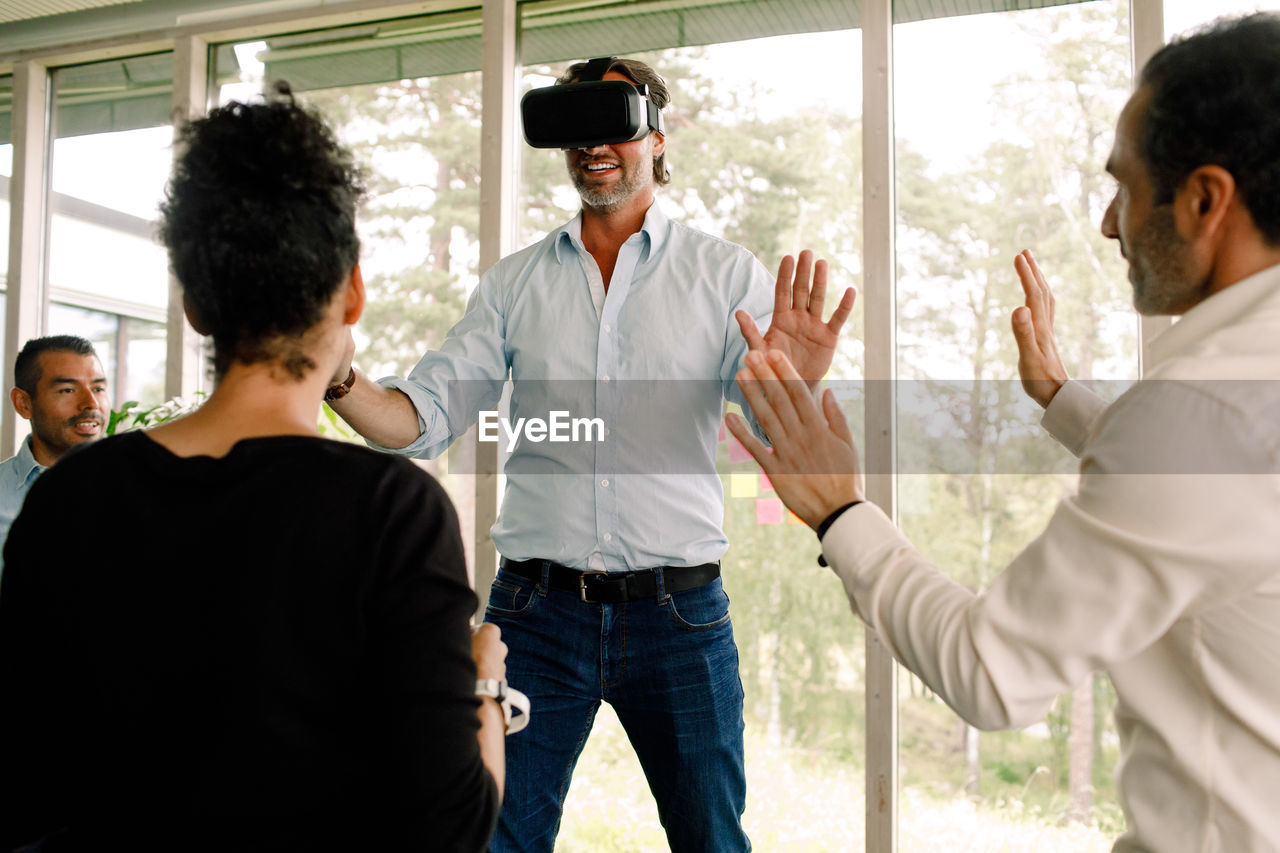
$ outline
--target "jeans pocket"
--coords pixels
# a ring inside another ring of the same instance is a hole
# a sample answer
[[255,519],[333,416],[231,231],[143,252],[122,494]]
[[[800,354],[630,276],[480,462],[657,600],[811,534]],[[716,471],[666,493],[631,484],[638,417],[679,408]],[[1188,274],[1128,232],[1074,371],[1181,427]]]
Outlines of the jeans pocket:
[[729,622],[729,599],[723,588],[722,581],[718,578],[708,584],[700,588],[668,594],[666,606],[676,624],[683,629],[693,631],[703,631],[717,628]]
[[492,583],[486,612],[508,618],[523,616],[531,610],[539,597],[534,582],[521,577],[501,571]]

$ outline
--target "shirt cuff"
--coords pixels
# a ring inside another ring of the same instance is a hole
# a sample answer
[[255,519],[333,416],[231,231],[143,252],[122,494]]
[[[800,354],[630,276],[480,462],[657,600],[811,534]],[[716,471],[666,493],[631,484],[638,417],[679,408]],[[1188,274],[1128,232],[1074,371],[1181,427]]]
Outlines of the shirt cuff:
[[1046,408],[1041,424],[1047,432],[1074,455],[1079,457],[1107,407],[1107,403],[1083,384],[1074,380],[1067,380],[1059,389]]
[[426,423],[422,415],[422,409],[415,394],[422,392],[414,384],[402,378],[394,376],[389,376],[378,380],[378,384],[386,388],[398,390],[405,394],[414,405],[418,421],[419,431],[418,437],[408,445],[399,448],[389,447],[366,439],[366,443],[370,448],[385,452],[408,456],[418,456],[429,448],[428,439],[426,433]]
[[900,547],[912,548],[911,544],[879,507],[871,502],[865,502],[855,511],[846,511],[831,525],[822,540],[823,554],[831,568],[841,581],[854,611],[866,622],[870,621],[865,614],[862,603],[868,601],[870,592],[888,557]]
[[[845,504],[832,512],[816,527],[815,532],[820,543],[823,537],[830,528],[832,524],[848,510],[855,506],[864,502],[861,500],[856,500]],[[818,564],[823,567],[829,566],[821,552],[817,560]]]

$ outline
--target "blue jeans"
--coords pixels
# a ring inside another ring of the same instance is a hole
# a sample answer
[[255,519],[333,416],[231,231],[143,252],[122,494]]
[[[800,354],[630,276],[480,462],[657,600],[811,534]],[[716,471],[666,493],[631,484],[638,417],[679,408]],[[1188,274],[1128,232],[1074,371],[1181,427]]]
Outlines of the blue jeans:
[[485,620],[499,626],[509,651],[506,663],[508,683],[530,696],[532,712],[529,726],[506,741],[506,794],[490,853],[551,853],[571,777],[602,700],[614,707],[645,773],[673,853],[735,853],[752,849],[740,823],[745,806],[743,739],[743,695],[726,594],[719,579],[698,589],[666,594],[660,578],[657,597],[618,604],[583,603],[575,592],[548,588],[546,573],[539,584],[500,569],[491,589]]

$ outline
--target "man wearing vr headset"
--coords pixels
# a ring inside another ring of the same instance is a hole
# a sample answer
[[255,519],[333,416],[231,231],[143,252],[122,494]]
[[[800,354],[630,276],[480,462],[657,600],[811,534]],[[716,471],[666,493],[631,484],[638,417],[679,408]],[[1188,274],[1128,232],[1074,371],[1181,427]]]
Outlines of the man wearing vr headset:
[[333,408],[371,442],[404,454],[436,456],[478,420],[479,411],[496,409],[504,379],[513,379],[512,416],[546,416],[546,396],[604,420],[602,443],[565,449],[526,434],[513,445],[501,513],[491,535],[503,558],[485,618],[499,625],[508,646],[507,675],[527,693],[535,710],[527,732],[507,744],[507,790],[493,851],[552,851],[570,778],[601,701],[613,705],[645,770],[672,851],[749,851],[740,818],[745,807],[742,696],[736,649],[718,562],[728,545],[722,530],[723,495],[714,460],[724,398],[744,401],[733,380],[748,350],[784,349],[813,386],[826,374],[840,328],[854,305],[851,288],[826,324],[822,319],[827,267],[807,252],[781,263],[770,317],[770,276],[750,251],[669,220],[655,203],[655,187],[668,182],[661,111],[670,97],[663,79],[642,62],[611,57],[572,65],[555,86],[531,91],[522,104],[526,139],[535,147],[564,149],[569,174],[582,199],[581,214],[534,245],[505,258],[483,275],[464,316],[437,351],[426,354],[407,379],[391,378],[375,383],[345,366],[334,376]]

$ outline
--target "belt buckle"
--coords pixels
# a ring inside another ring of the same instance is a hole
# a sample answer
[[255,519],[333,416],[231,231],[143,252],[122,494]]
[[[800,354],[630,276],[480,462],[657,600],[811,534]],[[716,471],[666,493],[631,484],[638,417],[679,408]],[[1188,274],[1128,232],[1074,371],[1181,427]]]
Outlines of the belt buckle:
[[580,601],[583,603],[596,603],[588,600],[586,596],[586,577],[589,575],[608,575],[609,571],[592,570],[590,571],[582,571],[579,575],[578,584]]

